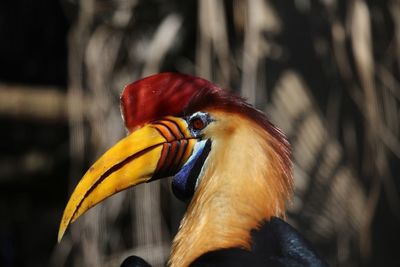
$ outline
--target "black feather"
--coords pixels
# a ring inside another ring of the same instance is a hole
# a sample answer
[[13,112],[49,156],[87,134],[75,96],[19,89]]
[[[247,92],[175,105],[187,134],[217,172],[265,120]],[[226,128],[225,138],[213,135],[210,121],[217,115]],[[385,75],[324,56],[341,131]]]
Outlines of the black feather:
[[151,267],[151,265],[146,262],[146,261],[139,257],[135,256],[130,256],[124,260],[121,265],[121,267]]
[[[303,236],[287,223],[278,218],[274,217],[268,222],[265,222],[260,228],[251,232],[252,240],[251,251],[239,248],[235,248],[223,249],[209,252],[201,256],[190,265],[192,267],[257,267],[265,266],[272,267],[328,267],[327,263],[320,257]],[[149,267],[150,265],[139,257],[131,256],[124,261],[121,267]]]
[[238,248],[223,249],[206,253],[194,261],[190,267],[204,267],[247,266],[252,267],[265,266],[288,267],[326,267],[328,266],[318,255],[305,239],[292,227],[281,219],[273,217],[269,222],[265,222],[260,229],[252,231],[252,244],[251,251]]

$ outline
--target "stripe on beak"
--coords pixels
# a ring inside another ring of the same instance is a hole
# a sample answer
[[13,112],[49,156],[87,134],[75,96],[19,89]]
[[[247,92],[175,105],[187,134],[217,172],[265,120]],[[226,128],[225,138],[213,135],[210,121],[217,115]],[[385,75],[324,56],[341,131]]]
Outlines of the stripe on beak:
[[152,122],[133,132],[121,140],[100,157],[85,174],[77,185],[68,202],[61,221],[59,230],[58,241],[60,241],[69,224],[73,222],[85,212],[96,204],[118,192],[141,183],[148,182],[165,177],[171,176],[178,172],[193,152],[193,149],[197,141],[188,130],[186,121],[180,118],[172,117],[166,117],[160,120]]

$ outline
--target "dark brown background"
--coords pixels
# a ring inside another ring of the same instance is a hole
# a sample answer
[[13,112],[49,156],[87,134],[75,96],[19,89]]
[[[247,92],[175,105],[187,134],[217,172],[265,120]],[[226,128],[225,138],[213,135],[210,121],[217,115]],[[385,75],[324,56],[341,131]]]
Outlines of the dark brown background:
[[[171,198],[167,182],[133,190],[114,198],[79,221],[60,245],[56,244],[58,225],[65,204],[73,186],[91,162],[124,133],[118,109],[118,96],[124,84],[152,73],[168,70],[196,74],[239,93],[268,114],[289,136],[294,148],[295,174],[298,181],[296,198],[289,212],[290,221],[311,240],[333,266],[399,266],[398,252],[400,205],[399,201],[400,111],[399,65],[400,61],[400,4],[395,1],[330,0],[262,1],[155,1],[1,0],[0,8],[0,266],[116,266],[126,255],[137,254],[156,264],[162,264],[168,254],[169,245],[185,206]],[[152,229],[143,229],[143,208],[135,199],[152,199]]]

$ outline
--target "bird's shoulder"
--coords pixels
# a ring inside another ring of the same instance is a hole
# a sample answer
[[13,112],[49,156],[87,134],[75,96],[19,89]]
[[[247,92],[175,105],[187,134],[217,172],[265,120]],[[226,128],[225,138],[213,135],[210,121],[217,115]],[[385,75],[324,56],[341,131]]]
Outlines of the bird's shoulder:
[[193,267],[211,267],[216,266],[220,267],[229,266],[233,267],[238,266],[255,266],[298,267],[302,266],[319,267],[329,266],[320,258],[317,253],[303,236],[297,230],[281,219],[273,217],[269,222],[264,222],[260,228],[252,231],[252,242],[251,251],[239,248],[234,248],[224,249],[208,252],[197,259],[190,265]]
[[[328,267],[327,263],[321,258],[308,242],[297,230],[281,219],[274,217],[269,221],[264,223],[257,229],[252,230],[251,235],[252,237],[251,250],[239,248],[233,248],[223,249],[207,252],[195,260],[190,266],[195,267],[243,267],[241,266],[256,267],[266,266],[273,267]],[[147,262],[136,256],[131,256],[124,261],[121,267],[151,267]]]

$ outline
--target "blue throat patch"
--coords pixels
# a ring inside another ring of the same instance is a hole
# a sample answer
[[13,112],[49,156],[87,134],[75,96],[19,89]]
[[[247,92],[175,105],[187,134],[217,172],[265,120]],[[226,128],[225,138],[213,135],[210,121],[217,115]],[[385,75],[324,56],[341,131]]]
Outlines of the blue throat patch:
[[192,154],[188,160],[176,175],[172,178],[172,190],[175,196],[182,201],[186,201],[192,198],[195,190],[196,184],[205,161],[211,149],[211,140],[202,140],[195,145],[194,149]]

